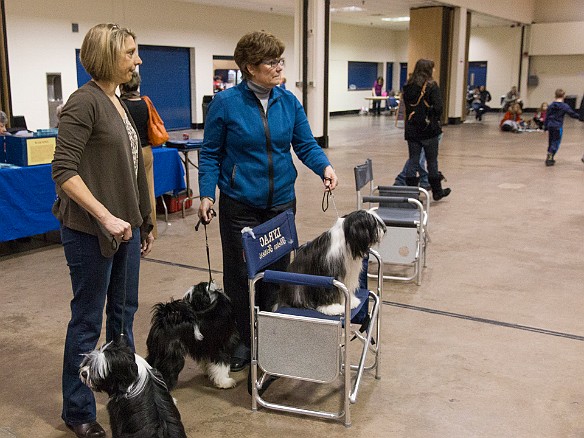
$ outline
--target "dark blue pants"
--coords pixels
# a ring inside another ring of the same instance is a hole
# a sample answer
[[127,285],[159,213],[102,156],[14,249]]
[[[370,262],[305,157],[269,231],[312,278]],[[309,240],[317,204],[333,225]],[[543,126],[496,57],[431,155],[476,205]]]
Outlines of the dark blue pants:
[[[295,210],[295,200],[289,203],[265,209],[252,207],[221,194],[219,201],[219,220],[223,259],[223,285],[225,293],[229,296],[232,302],[236,324],[242,343],[246,348],[239,347],[233,356],[244,358],[243,354],[248,354],[251,341],[249,292],[246,266],[243,256],[243,251],[241,229],[245,227],[254,227],[268,220],[289,209]],[[261,310],[271,310],[276,298],[277,286],[261,282],[258,286],[257,303]],[[289,263],[289,257],[284,257],[267,268],[278,271],[284,271]]]
[[129,345],[133,348],[134,344],[132,328],[134,315],[138,307],[138,289],[141,246],[139,229],[134,229],[132,239],[127,243],[122,243],[116,254],[110,258],[105,258],[101,254],[97,237],[62,226],[61,236],[66,258],[70,272],[73,294],[71,304],[71,319],[68,325],[64,351],[64,360],[62,380],[63,400],[62,418],[67,424],[76,425],[96,420],[95,398],[91,390],[82,383],[78,376],[79,366],[83,358],[83,354],[92,351],[96,346],[101,332],[104,306],[106,313],[106,342],[112,341],[120,335],[125,288],[126,293],[124,317],[124,330]]
[[[424,188],[429,187],[428,174],[426,167],[426,160],[423,148],[420,153],[420,159],[419,163],[418,172],[420,176],[420,186]],[[408,168],[410,165],[410,159],[406,160],[406,161],[402,170],[395,178],[394,185],[401,186],[406,186],[406,179]]]
[[555,155],[559,149],[561,142],[562,138],[563,130],[562,128],[548,128],[548,153]]

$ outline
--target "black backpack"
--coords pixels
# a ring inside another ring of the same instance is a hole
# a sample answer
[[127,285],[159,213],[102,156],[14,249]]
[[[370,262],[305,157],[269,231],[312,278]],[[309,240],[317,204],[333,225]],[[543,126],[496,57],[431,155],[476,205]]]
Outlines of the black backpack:
[[420,95],[417,100],[415,104],[409,104],[411,111],[407,119],[407,123],[412,125],[416,129],[422,131],[430,127],[431,121],[429,115],[430,106],[424,97],[426,92],[427,82],[425,82],[422,88]]

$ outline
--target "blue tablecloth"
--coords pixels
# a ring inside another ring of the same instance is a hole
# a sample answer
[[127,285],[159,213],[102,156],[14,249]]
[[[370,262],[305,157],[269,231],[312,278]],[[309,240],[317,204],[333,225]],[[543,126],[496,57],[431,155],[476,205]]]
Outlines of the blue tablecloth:
[[[28,167],[8,168],[0,168],[0,241],[6,241],[47,232],[59,229],[59,223],[51,213],[51,209],[56,197],[55,187],[51,177],[51,166],[49,164]],[[177,150],[168,148],[154,148],[153,153],[154,157],[155,191],[156,196],[172,191],[185,189],[184,170]]]
[[179,155],[176,149],[161,147],[153,148],[154,164],[154,179],[155,193],[156,197],[168,192],[184,190],[186,187],[184,176],[184,169]]

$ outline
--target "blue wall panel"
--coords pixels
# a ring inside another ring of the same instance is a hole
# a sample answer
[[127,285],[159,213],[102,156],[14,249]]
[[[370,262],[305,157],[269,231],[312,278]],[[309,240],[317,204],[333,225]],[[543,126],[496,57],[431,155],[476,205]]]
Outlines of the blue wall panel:
[[190,69],[190,50],[185,48],[139,45],[139,54],[143,62],[139,69],[142,79],[140,93],[150,97],[164,122],[167,129],[191,129],[191,102]]
[[[143,62],[139,69],[141,77],[141,94],[146,95],[153,101],[167,129],[191,129],[191,98],[190,75],[190,52],[188,48],[183,48],[139,45],[139,54]],[[77,81],[79,87],[91,79],[81,64],[79,58],[79,49],[76,49]]]

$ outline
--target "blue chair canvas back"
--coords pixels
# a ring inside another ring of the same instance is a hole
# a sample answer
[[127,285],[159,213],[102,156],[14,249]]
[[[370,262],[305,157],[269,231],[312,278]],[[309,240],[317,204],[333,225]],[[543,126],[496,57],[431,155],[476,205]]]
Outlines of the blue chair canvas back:
[[252,229],[246,229],[242,230],[242,241],[249,279],[253,278],[259,272],[286,255],[298,248],[298,240],[296,231],[294,214],[292,210],[287,210],[270,220],[259,225]]

